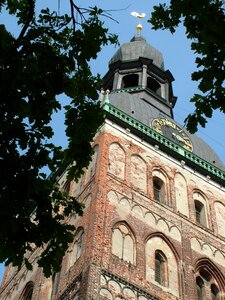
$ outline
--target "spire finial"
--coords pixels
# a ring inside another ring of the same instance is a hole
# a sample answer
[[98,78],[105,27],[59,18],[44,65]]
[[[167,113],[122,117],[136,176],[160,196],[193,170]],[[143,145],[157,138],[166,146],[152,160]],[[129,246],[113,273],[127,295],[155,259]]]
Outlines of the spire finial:
[[110,91],[108,88],[105,93],[104,91],[104,98],[102,102],[102,105],[107,104],[109,104],[109,97]]
[[[143,13],[140,14],[136,12],[131,12],[131,15],[139,19],[139,20],[143,19],[146,15],[147,14]],[[141,23],[141,21],[139,21],[138,25],[136,27],[137,31],[137,35],[141,35],[141,32],[143,27]]]

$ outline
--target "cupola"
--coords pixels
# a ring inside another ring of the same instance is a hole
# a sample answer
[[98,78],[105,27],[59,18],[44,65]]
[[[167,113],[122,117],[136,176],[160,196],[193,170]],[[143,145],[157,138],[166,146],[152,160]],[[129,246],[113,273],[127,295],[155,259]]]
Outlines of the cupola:
[[121,91],[125,91],[129,93],[142,93],[141,97],[150,104],[157,107],[168,116],[172,117],[172,109],[176,102],[176,97],[173,96],[172,85],[173,77],[169,70],[165,70],[163,56],[158,50],[146,42],[146,39],[141,34],[140,28],[138,28],[137,34],[131,39],[129,43],[125,43],[118,49],[109,62],[109,69],[104,78],[104,90],[108,89],[112,92]]

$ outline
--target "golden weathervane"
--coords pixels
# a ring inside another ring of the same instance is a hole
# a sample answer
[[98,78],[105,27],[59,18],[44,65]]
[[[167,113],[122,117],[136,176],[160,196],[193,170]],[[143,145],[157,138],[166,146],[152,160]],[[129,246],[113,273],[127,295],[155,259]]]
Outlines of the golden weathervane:
[[[139,19],[139,20],[143,19],[146,15],[145,13],[141,13],[141,14],[137,12],[131,12],[131,15]],[[138,35],[139,34],[140,34],[143,27],[142,26],[141,22],[139,21],[138,25],[136,27]]]

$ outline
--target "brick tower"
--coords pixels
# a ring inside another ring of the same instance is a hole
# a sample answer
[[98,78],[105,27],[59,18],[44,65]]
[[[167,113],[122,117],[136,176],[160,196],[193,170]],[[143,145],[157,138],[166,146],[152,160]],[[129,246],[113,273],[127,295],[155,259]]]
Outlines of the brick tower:
[[0,294],[0,299],[53,300],[161,300],[187,299],[192,300],[225,300],[225,284],[225,167],[212,149],[203,141],[195,135],[191,135],[173,119],[173,108],[176,103],[172,88],[173,77],[169,70],[165,70],[162,54],[147,43],[141,35],[137,34],[130,42],[122,45],[109,62],[109,69],[104,78],[104,92],[100,96],[106,116],[105,122],[99,130],[93,144],[95,152],[92,162],[78,183],[66,181],[67,170],[62,170],[57,174],[60,185],[85,204],[84,216],[71,215],[68,221],[76,226],[74,241],[70,246],[62,262],[61,271],[46,280],[41,269],[37,268],[35,262],[39,249],[35,250],[28,259],[34,263],[34,271],[28,272],[24,267],[19,271],[9,265],[4,277]]

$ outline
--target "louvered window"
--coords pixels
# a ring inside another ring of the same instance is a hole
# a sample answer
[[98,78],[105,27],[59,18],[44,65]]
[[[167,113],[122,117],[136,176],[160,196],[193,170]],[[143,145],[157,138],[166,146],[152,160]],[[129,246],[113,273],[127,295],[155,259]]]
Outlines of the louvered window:
[[195,205],[195,210],[196,218],[196,222],[204,226],[208,225],[207,224],[206,219],[205,208],[203,204],[200,201],[196,200],[194,201]]
[[166,286],[167,278],[167,262],[166,258],[162,252],[158,250],[155,253],[155,281],[164,286]]

